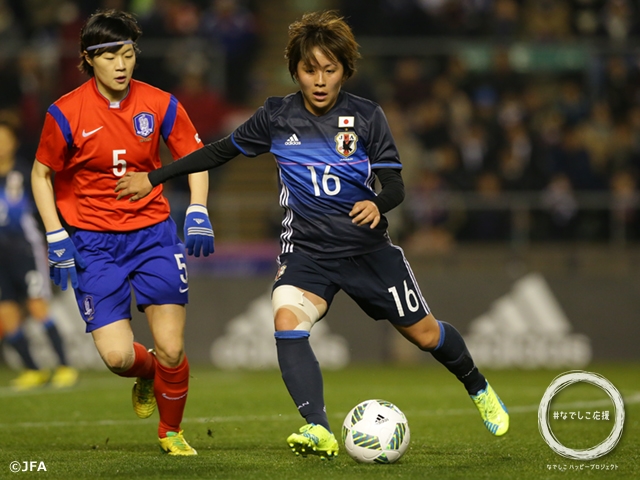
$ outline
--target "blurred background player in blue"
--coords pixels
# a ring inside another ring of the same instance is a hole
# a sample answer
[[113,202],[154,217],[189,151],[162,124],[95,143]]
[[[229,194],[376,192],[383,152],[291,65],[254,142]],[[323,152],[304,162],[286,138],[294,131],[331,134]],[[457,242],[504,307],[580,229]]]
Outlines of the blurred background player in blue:
[[[207,213],[208,173],[190,175],[191,199],[184,222],[185,245],[179,240],[168,202],[159,188],[145,203],[133,208],[116,201],[113,192],[117,179],[128,171],[149,171],[160,166],[160,140],[164,141],[175,159],[200,148],[202,144],[196,130],[183,107],[173,95],[132,78],[138,51],[136,42],[143,32],[132,14],[116,10],[104,10],[93,14],[82,27],[80,35],[80,69],[90,77],[84,84],[55,101],[48,109],[32,172],[34,198],[47,232],[51,278],[64,289],[71,280],[80,313],[102,359],[111,371],[123,377],[137,378],[132,394],[134,412],[143,419],[159,410],[158,436],[160,447],[170,455],[189,456],[198,454],[185,440],[181,426],[189,385],[189,364],[184,348],[184,332],[189,285],[185,256],[214,253],[213,230]],[[153,353],[135,340],[131,325],[131,302],[134,291],[138,310],[145,313],[154,343]],[[68,234],[60,217],[73,229]]]
[[[301,90],[285,97],[272,97],[228,137],[208,145],[177,162],[149,173],[128,173],[117,182],[118,198],[129,197],[132,202],[144,197],[162,182],[177,176],[218,167],[240,154],[251,157],[270,152],[275,156],[280,180],[280,204],[284,210],[280,239],[281,249],[272,295],[277,353],[283,380],[298,410],[308,423],[286,440],[295,454],[314,454],[326,459],[337,455],[339,447],[328,421],[324,399],[322,373],[308,339],[312,326],[325,316],[336,294],[343,289],[372,319],[389,321],[402,335],[421,349],[430,353],[462,382],[479,411],[486,428],[495,436],[505,435],[509,427],[509,416],[502,402],[475,365],[460,333],[451,324],[436,320],[425,301],[402,249],[391,243],[384,214],[399,205],[404,199],[404,186],[401,174],[402,164],[385,115],[378,104],[341,90],[343,83],[354,74],[359,56],[358,45],[348,24],[333,11],[306,14],[288,27],[289,41],[285,51],[290,75]],[[382,188],[377,194],[374,189],[376,177]]]
[[[0,323],[4,336],[4,342],[17,352],[25,369],[11,384],[14,389],[23,390],[39,387],[49,383],[56,388],[73,386],[78,378],[78,371],[69,365],[62,338],[49,311],[51,288],[47,276],[46,252],[43,234],[34,215],[34,207],[30,186],[30,165],[17,157],[18,139],[15,129],[9,122],[0,121],[0,253]],[[40,368],[30,352],[30,341],[23,327],[27,316],[41,322],[56,355],[59,366],[52,372],[47,368]]]

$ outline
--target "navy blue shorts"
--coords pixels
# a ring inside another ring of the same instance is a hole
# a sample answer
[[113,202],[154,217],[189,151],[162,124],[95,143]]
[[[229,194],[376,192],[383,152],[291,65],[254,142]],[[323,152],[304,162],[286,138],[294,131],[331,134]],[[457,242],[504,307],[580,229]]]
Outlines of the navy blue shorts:
[[130,308],[133,290],[139,312],[147,305],[180,304],[188,304],[188,279],[185,255],[185,247],[176,234],[176,226],[172,219],[168,219],[153,226],[130,232],[99,232],[79,230],[72,235],[73,242],[86,263],[86,268],[78,271],[78,288],[74,290],[81,314],[87,325],[85,331],[89,332],[119,320],[132,318]]
[[394,324],[407,326],[415,323],[429,314],[429,308],[421,293],[413,272],[401,248],[391,245],[375,252],[357,256],[335,259],[316,259],[301,253],[289,253],[280,255],[278,260],[280,264],[273,288],[283,285],[291,285],[315,294],[324,299],[330,307],[336,293],[342,290],[357,303],[367,315],[376,320],[388,320]]
[[0,235],[0,301],[13,301],[21,303],[28,299],[37,298],[49,299],[51,294],[51,283],[49,279],[49,272],[46,249],[44,245],[44,235],[38,233],[37,237],[30,238],[22,235]]

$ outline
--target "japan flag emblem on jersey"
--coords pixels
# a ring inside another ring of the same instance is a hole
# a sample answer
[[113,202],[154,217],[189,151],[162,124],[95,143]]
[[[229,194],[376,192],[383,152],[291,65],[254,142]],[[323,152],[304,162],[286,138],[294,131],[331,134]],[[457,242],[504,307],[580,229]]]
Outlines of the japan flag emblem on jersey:
[[155,127],[155,123],[153,114],[148,113],[144,112],[145,113],[140,113],[133,117],[133,121],[136,134],[145,138],[154,133]]
[[356,151],[358,138],[356,134],[352,132],[340,132],[335,137],[336,149],[338,153],[339,153],[346,158],[352,155]]

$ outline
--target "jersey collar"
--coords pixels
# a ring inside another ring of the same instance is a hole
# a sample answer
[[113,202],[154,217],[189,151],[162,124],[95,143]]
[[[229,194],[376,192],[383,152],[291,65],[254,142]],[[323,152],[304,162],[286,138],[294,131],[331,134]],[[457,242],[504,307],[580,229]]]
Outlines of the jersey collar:
[[90,80],[93,86],[93,90],[97,96],[106,104],[109,109],[123,109],[130,98],[132,89],[134,84],[134,80],[132,79],[130,80],[129,87],[127,93],[123,99],[118,102],[110,102],[99,90],[97,86],[97,81],[95,77]]
[[301,91],[296,92],[297,101],[305,116],[316,120],[328,117],[330,115],[337,109],[341,107],[346,100],[346,96],[345,91],[341,90],[335,103],[328,112],[320,116],[317,116],[312,113],[305,107],[304,100],[303,96]]

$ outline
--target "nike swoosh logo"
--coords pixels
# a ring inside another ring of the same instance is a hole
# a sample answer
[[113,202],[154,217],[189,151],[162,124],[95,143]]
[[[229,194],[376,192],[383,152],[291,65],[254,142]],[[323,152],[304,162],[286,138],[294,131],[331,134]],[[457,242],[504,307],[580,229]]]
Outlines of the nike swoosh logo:
[[103,126],[101,126],[96,129],[89,132],[86,132],[83,128],[82,135],[82,136],[86,138],[87,137],[95,133],[103,128]]
[[184,393],[184,394],[177,397],[171,397],[167,395],[165,394],[167,393],[162,393],[162,397],[163,397],[168,400],[179,400],[187,396],[187,393]]
[[182,293],[184,293],[188,291],[189,289],[189,287],[185,287],[187,288],[179,288],[179,292]]

